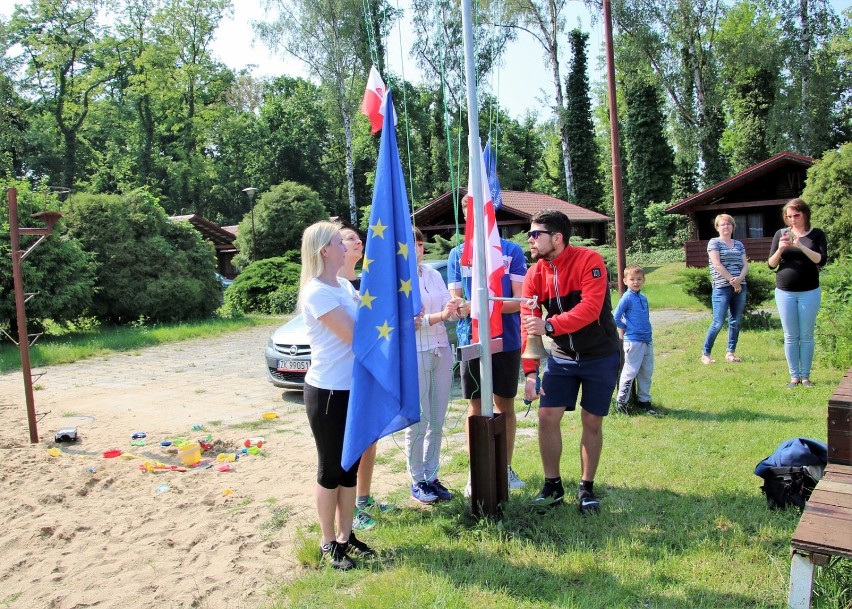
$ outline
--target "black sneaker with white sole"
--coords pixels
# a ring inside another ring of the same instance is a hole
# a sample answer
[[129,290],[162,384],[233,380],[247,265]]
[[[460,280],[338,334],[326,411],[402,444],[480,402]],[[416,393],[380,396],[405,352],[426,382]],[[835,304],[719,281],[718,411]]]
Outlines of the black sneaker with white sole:
[[600,513],[600,501],[595,497],[594,493],[581,487],[578,493],[578,509],[582,515],[592,514],[596,514]]
[[375,557],[377,552],[355,536],[354,531],[351,531],[348,542],[348,551],[350,551],[354,554],[360,557]]
[[540,493],[535,497],[534,502],[547,507],[552,507],[561,504],[564,498],[564,489],[561,482],[556,482],[546,481]]
[[348,544],[346,543],[341,544],[335,541],[332,541],[321,546],[321,551],[323,559],[329,562],[333,569],[344,571],[350,570],[356,566],[355,561],[347,554]]

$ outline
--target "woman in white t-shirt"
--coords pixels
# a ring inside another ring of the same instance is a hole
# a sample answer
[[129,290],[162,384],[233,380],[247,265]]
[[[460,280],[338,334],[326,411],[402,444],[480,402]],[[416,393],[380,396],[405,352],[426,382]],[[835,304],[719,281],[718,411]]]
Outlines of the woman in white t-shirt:
[[[311,366],[305,377],[304,398],[308,420],[315,439],[318,457],[317,483],[315,496],[322,537],[321,553],[334,568],[344,570],[354,567],[355,563],[349,554],[374,555],[374,551],[353,535],[351,518],[354,508],[358,462],[347,472],[340,466],[354,359],[352,343],[359,298],[349,281],[337,275],[344,263],[346,250],[339,231],[339,225],[329,222],[317,222],[304,231],[302,243],[302,266],[298,307],[308,329],[308,339],[311,349]],[[335,515],[340,516],[335,528]]]

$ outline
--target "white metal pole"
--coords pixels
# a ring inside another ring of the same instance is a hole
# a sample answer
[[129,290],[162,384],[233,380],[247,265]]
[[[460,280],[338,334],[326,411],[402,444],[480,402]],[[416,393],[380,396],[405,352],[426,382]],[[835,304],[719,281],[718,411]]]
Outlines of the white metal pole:
[[469,157],[472,194],[474,201],[474,260],[478,273],[472,277],[472,286],[477,295],[478,305],[480,355],[480,378],[481,410],[482,416],[493,417],[493,386],[490,344],[489,301],[487,287],[487,277],[485,265],[486,255],[486,231],[482,193],[482,177],[481,173],[482,155],[478,124],[478,105],[474,63],[475,59],[472,26],[472,13],[470,0],[462,0],[462,10],[469,132]]

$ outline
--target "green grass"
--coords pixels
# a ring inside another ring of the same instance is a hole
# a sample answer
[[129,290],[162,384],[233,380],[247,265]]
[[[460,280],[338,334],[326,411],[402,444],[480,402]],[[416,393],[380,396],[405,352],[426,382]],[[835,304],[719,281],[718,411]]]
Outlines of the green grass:
[[[642,290],[648,299],[652,309],[681,309],[691,311],[703,311],[708,310],[699,301],[683,292],[680,284],[679,273],[684,267],[683,263],[668,263],[657,266],[645,266],[646,276],[646,283]],[[613,293],[613,304],[617,304],[617,296]]]
[[[770,511],[759,489],[762,480],[753,475],[754,466],[787,438],[804,436],[826,441],[826,402],[845,371],[816,366],[812,375],[817,387],[788,391],[781,330],[743,332],[738,350],[745,363],[704,366],[699,361],[707,319],[655,329],[656,366],[652,394],[664,417],[612,415],[604,423],[605,445],[595,487],[602,500],[602,515],[582,518],[573,502],[543,514],[535,510],[531,502],[543,482],[536,434],[518,434],[513,465],[528,487],[512,495],[501,520],[474,520],[461,493],[469,464],[460,432],[459,404],[453,404],[446,425],[445,455],[450,461],[442,467],[441,478],[459,493],[454,501],[429,508],[416,507],[402,488],[387,498],[403,508],[385,515],[376,530],[358,536],[381,551],[380,559],[363,562],[355,572],[339,573],[318,564],[318,532],[311,522],[300,529],[293,557],[303,565],[301,572],[278,587],[268,607],[319,608],[333,606],[370,609],[377,607],[446,608],[740,608],[785,607],[789,580],[791,537],[800,516],[796,511]],[[816,571],[814,608],[848,609],[851,600],[852,560],[840,560]],[[562,475],[568,489],[577,488],[579,428],[578,414],[568,412],[563,421]],[[668,289],[654,283],[655,276],[673,285],[668,265],[649,272],[649,299],[656,307],[671,308]],[[519,430],[527,430],[529,419],[520,418]],[[517,400],[519,416],[527,409]],[[401,449],[394,458],[405,462]]]
[[[31,365],[37,367],[68,363],[87,358],[106,355],[115,352],[131,352],[146,347],[204,337],[218,336],[238,329],[270,323],[270,317],[248,316],[243,318],[225,319],[220,318],[176,324],[162,324],[151,327],[143,326],[102,327],[90,330],[43,337],[29,349]],[[0,341],[0,373],[20,369],[20,350],[12,343],[5,339]]]

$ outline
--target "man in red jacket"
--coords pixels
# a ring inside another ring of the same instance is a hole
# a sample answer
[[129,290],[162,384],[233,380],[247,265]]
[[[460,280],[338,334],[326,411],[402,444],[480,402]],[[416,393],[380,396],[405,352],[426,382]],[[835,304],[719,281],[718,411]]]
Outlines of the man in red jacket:
[[[533,217],[528,235],[532,257],[536,262],[527,273],[523,286],[523,298],[530,299],[537,295],[539,307],[533,310],[526,303],[521,306],[523,350],[529,335],[548,335],[552,340],[552,349],[542,376],[539,413],[539,444],[546,483],[535,501],[550,506],[563,503],[564,491],[559,469],[562,450],[561,421],[566,410],[574,410],[581,389],[581,479],[578,491],[579,511],[584,514],[600,511],[600,504],[592,488],[602,449],[602,420],[607,415],[618,378],[620,359],[619,340],[609,297],[607,271],[602,256],[593,250],[569,245],[571,222],[563,212],[543,209]],[[535,385],[539,361],[524,359],[522,363],[526,377],[525,398],[530,401],[538,397]]]

